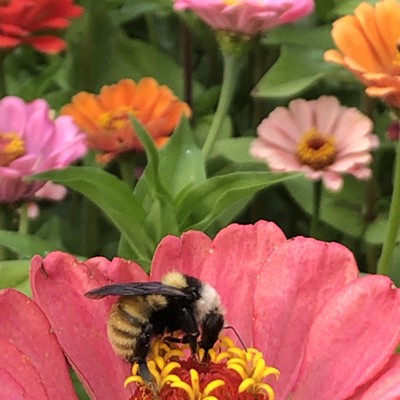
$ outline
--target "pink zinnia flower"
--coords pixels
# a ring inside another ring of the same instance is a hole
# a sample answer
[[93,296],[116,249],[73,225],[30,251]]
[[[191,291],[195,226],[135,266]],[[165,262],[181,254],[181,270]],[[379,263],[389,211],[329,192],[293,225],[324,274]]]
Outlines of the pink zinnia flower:
[[[116,258],[112,262],[100,257],[81,262],[66,253],[54,252],[43,258],[37,256],[32,260],[31,281],[34,299],[46,316],[59,343],[93,400],[130,399],[134,385],[123,388],[123,382],[129,374],[129,366],[115,355],[107,339],[106,322],[111,305],[116,299],[90,300],[82,295],[87,291],[110,282],[121,282],[157,280],[173,268],[211,283],[220,293],[222,302],[226,308],[226,322],[236,328],[247,346],[254,346],[263,352],[266,362],[281,371],[279,379],[268,382],[274,389],[277,400],[321,399],[326,400],[359,400],[394,399],[400,397],[400,359],[396,351],[400,338],[400,294],[388,277],[376,275],[359,279],[356,263],[351,252],[341,245],[300,237],[287,241],[281,230],[273,223],[261,221],[253,225],[231,225],[224,229],[212,240],[202,232],[192,231],[183,234],[181,238],[170,236],[163,239],[155,253],[149,278],[136,263]],[[44,327],[44,341],[36,339],[41,337],[35,322],[36,316],[29,313],[33,303],[28,301],[18,304],[18,314],[1,304],[3,326],[19,325],[18,336],[26,339],[16,342],[20,356],[9,354],[3,360],[0,387],[10,387],[15,379],[35,399],[42,399],[38,388],[33,389],[34,373],[48,370],[53,364],[52,357],[38,360],[33,370],[28,372],[21,378],[18,374],[33,350],[41,354],[46,352],[49,328]],[[68,378],[58,374],[57,382],[43,377],[41,381],[48,392],[56,387],[60,393],[70,386]],[[7,328],[2,337],[4,342],[14,343],[15,329]],[[29,323],[19,323],[18,315],[29,316]],[[218,379],[224,379],[225,372],[219,371]],[[31,345],[30,336],[36,340],[36,346]],[[184,391],[178,399],[187,397]]]
[[21,98],[9,96],[4,98],[0,102],[0,203],[11,203],[31,198],[44,184],[44,182],[25,182],[24,178],[31,175],[48,170],[63,168],[84,155],[87,151],[86,136],[78,130],[71,117],[67,116],[62,116],[52,120],[50,116],[50,110],[48,104],[43,100],[39,99],[27,104]]
[[272,111],[268,117],[262,121],[258,128],[258,138],[253,141],[250,150],[251,155],[266,162],[272,171],[292,172],[296,171],[305,172],[308,178],[315,180],[322,180],[328,189],[335,190],[340,190],[343,184],[342,174],[350,174],[359,179],[368,179],[371,175],[371,171],[368,165],[372,158],[370,151],[378,146],[378,137],[372,134],[372,121],[355,108],[349,108],[341,105],[335,97],[323,96],[316,100],[307,101],[303,99],[297,99],[290,102],[288,108],[279,107]]
[[204,21],[214,29],[219,30],[238,33],[252,36],[259,34],[276,26],[296,21],[306,16],[312,12],[314,8],[314,0],[261,0],[174,0],[174,6],[176,10],[189,9],[193,11]]

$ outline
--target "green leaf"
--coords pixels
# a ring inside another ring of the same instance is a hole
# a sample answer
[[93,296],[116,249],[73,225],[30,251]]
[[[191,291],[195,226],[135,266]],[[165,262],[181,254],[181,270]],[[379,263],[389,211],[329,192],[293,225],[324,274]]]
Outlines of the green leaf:
[[[387,215],[380,215],[372,221],[368,226],[365,232],[364,238],[367,243],[371,244],[380,245],[384,242],[386,235],[388,220]],[[397,232],[396,242],[400,242],[400,229],[398,233]]]
[[282,182],[288,179],[294,179],[300,175],[294,174],[290,175],[267,172],[236,172],[234,173],[212,177],[206,181],[186,189],[178,196],[176,204],[178,218],[181,230],[195,229],[204,230],[217,218],[225,212],[237,202],[271,185]]
[[60,248],[58,245],[48,240],[44,240],[36,236],[10,231],[0,230],[0,245],[6,247],[10,249],[16,253],[22,258],[31,258],[36,254],[45,255],[49,252]]
[[147,166],[142,176],[135,189],[135,193],[142,202],[146,210],[146,217],[143,224],[147,232],[156,244],[167,234],[178,234],[178,227],[173,207],[171,194],[163,183],[161,178],[160,157],[159,153],[151,137],[141,124],[133,117],[131,119],[137,134],[146,152],[147,158]]
[[169,191],[172,197],[179,193],[184,187],[190,184],[202,182],[206,179],[205,162],[202,151],[195,142],[193,136],[188,120],[184,117],[178,127],[166,145],[159,151],[160,163],[160,177],[163,184]]
[[68,187],[81,193],[98,206],[113,223],[126,239],[136,255],[135,259],[146,259],[154,245],[148,236],[143,226],[143,222],[146,216],[144,209],[129,187],[115,176],[105,171],[94,168],[86,167],[70,167],[65,169],[45,172],[37,175],[32,179],[41,180],[50,180]]
[[281,54],[278,60],[272,67],[261,79],[253,90],[252,95],[256,97],[274,98],[283,97],[290,97],[294,96],[316,84],[319,80],[326,76],[336,69],[337,67],[323,61],[323,50],[310,48],[302,46],[284,45],[282,48]]
[[0,289],[9,288],[15,288],[19,290],[28,295],[31,295],[29,284],[29,276],[30,260],[10,260],[8,261],[0,261]]
[[[352,179],[342,192],[336,193],[331,192],[323,188],[320,213],[320,217],[321,221],[325,222],[339,231],[356,238],[360,238],[366,225],[361,211],[362,207],[361,202],[363,198],[361,186],[362,184],[358,181]],[[311,215],[313,207],[313,188],[314,182],[304,178],[285,182],[285,185],[290,194],[300,207],[307,213]]]
[[276,28],[268,32],[262,39],[262,44],[273,45],[295,45],[303,48],[303,51],[311,49],[317,49],[326,50],[334,47],[330,32],[332,28],[330,23],[329,25],[319,26],[315,27],[310,25],[306,27],[298,25],[284,25]]
[[238,137],[232,138],[218,140],[215,144],[212,152],[211,156],[215,156],[219,155],[237,164],[247,163],[258,164],[263,164],[262,162],[252,157],[249,152],[250,145],[254,138],[255,137]]
[[[354,10],[361,2],[360,0],[340,0],[339,2],[338,0],[338,5],[332,10],[332,14],[335,15],[341,15],[352,14]],[[364,0],[362,1],[373,5],[375,5],[380,0]]]

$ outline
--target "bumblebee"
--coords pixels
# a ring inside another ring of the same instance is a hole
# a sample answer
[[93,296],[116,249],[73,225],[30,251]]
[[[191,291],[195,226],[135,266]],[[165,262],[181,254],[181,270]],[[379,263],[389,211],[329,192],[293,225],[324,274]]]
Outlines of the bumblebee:
[[203,348],[206,354],[214,345],[224,324],[224,313],[218,293],[212,286],[193,277],[173,271],[165,275],[161,282],[141,282],[113,284],[94,289],[86,293],[85,296],[92,299],[100,299],[106,296],[120,296],[111,309],[107,327],[108,337],[115,352],[130,363],[139,363],[139,372],[144,380],[151,381],[151,376],[146,363],[146,359],[149,352],[152,338],[157,335],[162,335],[179,331],[184,334],[179,338],[166,337],[170,340],[189,344],[192,354],[196,353],[199,347]]

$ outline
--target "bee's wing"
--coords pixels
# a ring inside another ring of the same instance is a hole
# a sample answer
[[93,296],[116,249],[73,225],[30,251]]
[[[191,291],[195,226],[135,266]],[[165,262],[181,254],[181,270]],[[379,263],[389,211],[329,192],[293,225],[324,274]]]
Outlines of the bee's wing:
[[188,297],[185,293],[179,289],[171,286],[166,285],[160,282],[136,282],[132,283],[123,283],[111,284],[91,290],[84,295],[87,297],[93,299],[99,299],[109,295],[122,296],[144,296],[153,294],[157,294],[174,297]]

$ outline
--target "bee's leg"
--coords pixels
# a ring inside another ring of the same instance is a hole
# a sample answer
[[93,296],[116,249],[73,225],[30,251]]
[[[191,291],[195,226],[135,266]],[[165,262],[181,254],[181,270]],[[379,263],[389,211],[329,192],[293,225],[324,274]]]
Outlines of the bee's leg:
[[196,354],[198,349],[198,345],[197,340],[200,334],[197,325],[193,312],[194,311],[185,308],[182,310],[183,314],[183,320],[182,329],[185,333],[182,339],[182,343],[188,343],[191,349],[192,355]]
[[136,344],[135,345],[136,350],[135,353],[134,362],[137,362],[139,366],[139,374],[146,383],[149,384],[153,383],[153,378],[148,368],[146,359],[150,349],[151,338],[153,334],[153,325],[149,322],[144,328],[142,332],[139,336]]
[[163,339],[164,342],[168,344],[169,343],[184,343],[182,338],[175,337],[171,336],[165,336]]

